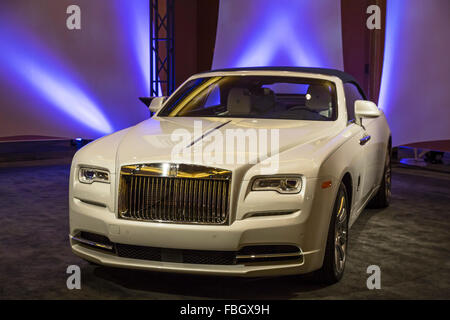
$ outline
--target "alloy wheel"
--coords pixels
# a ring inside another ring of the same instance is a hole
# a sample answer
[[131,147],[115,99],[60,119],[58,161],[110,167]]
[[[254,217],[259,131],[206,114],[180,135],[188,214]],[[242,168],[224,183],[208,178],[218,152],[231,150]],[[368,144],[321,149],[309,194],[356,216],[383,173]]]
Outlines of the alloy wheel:
[[346,258],[347,240],[347,221],[348,217],[347,202],[343,193],[340,199],[339,208],[335,222],[335,259],[336,273],[339,274],[343,272],[345,265]]
[[385,181],[385,186],[386,198],[389,203],[391,196],[391,165],[389,151],[386,156],[386,162],[385,175],[384,179]]

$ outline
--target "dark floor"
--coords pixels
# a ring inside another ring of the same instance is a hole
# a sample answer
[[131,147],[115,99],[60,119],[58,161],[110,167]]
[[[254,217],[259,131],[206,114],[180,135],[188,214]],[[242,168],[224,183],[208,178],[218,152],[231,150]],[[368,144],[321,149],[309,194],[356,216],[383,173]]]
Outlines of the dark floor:
[[20,161],[34,161],[39,160],[39,161],[51,159],[61,161],[61,159],[71,159],[77,150],[82,145],[81,141],[78,146],[76,145],[72,145],[70,140],[45,140],[41,141],[0,142],[0,166],[8,165],[8,163]]
[[[93,267],[72,254],[69,247],[68,234],[68,186],[69,166],[51,164],[47,162],[37,166],[16,163],[17,167],[0,168],[0,299],[91,299],[95,298],[108,299],[184,299],[188,298],[251,299],[423,299],[450,299],[450,222],[449,218],[450,188],[450,175],[413,169],[394,168],[392,205],[386,210],[365,210],[350,232],[349,258],[345,275],[340,283],[327,287],[315,285],[309,278],[296,276],[261,279],[245,279],[165,274],[138,271]],[[82,290],[70,290],[66,288],[66,267],[73,264],[80,265],[82,272]],[[381,290],[368,290],[366,286],[366,268],[373,263],[381,268]]]

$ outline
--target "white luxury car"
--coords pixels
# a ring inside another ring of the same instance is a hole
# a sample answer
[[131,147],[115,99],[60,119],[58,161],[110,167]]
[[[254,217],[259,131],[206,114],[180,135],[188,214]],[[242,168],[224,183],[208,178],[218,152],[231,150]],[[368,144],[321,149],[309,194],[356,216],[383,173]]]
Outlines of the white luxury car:
[[243,276],[283,275],[316,272],[322,280],[332,284],[343,276],[347,253],[348,230],[367,204],[377,208],[389,206],[391,181],[390,157],[391,135],[384,114],[373,102],[367,101],[363,92],[353,77],[343,72],[330,69],[282,67],[261,67],[217,70],[191,76],[170,97],[140,98],[149,108],[153,117],[136,125],[89,143],[74,155],[70,175],[70,240],[73,253],[93,263],[107,266],[184,273]]

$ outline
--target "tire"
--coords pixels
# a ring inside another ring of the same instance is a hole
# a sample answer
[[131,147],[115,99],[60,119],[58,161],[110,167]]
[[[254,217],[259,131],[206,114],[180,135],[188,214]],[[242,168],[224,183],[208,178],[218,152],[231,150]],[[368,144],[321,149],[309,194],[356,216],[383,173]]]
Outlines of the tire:
[[319,281],[328,285],[336,283],[342,278],[345,268],[345,264],[347,256],[348,238],[348,223],[350,211],[348,200],[348,194],[345,185],[341,182],[336,198],[330,223],[327,238],[324,261],[321,269],[316,272]]
[[368,208],[385,208],[389,206],[391,198],[391,160],[390,149],[388,149],[386,153],[385,165],[383,175],[382,181],[379,189],[375,196],[371,200],[368,204]]

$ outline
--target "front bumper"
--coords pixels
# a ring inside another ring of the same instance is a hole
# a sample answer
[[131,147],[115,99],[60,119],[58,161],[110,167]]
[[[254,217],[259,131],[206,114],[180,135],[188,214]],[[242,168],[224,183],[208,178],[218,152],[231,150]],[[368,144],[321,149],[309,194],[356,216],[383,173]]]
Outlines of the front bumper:
[[325,245],[332,203],[328,200],[334,197],[324,197],[319,194],[314,197],[306,195],[301,209],[289,214],[248,218],[241,220],[235,220],[231,225],[210,225],[178,224],[136,221],[120,219],[107,207],[103,207],[83,202],[76,198],[70,197],[70,235],[75,236],[82,231],[89,232],[105,236],[113,243],[141,246],[193,250],[226,251],[238,251],[246,246],[265,245],[290,245],[298,247],[302,251],[303,259],[297,260],[254,262],[229,265],[203,264],[198,264],[144,260],[120,257],[112,252],[100,251],[71,240],[71,244],[73,252],[84,259],[106,266],[182,273],[240,276],[260,276],[285,275],[306,273],[316,270],[322,266]]
[[[287,275],[297,274],[305,272],[304,261],[300,263],[292,261],[293,262],[273,263],[275,262],[260,264],[256,263],[244,265],[245,264],[233,265],[214,265],[178,263],[132,259],[118,257],[114,255],[96,250],[87,248],[79,244],[72,244],[72,251],[77,255],[86,260],[99,264],[112,267],[135,269],[166,272],[210,275],[254,277],[264,276]],[[306,260],[310,259],[312,255],[317,255],[318,253],[308,253]]]

